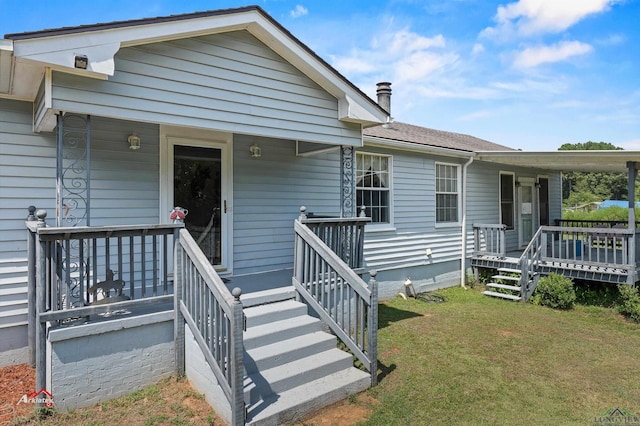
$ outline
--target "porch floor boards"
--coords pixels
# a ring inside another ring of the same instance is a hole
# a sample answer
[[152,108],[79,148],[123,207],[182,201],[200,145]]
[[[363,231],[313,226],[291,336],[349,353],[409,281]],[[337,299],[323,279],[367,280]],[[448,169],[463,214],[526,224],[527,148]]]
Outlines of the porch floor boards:
[[292,286],[293,268],[289,269],[286,269],[249,274],[225,277],[227,286],[230,291],[237,287],[241,289],[243,294],[253,293],[258,292]]

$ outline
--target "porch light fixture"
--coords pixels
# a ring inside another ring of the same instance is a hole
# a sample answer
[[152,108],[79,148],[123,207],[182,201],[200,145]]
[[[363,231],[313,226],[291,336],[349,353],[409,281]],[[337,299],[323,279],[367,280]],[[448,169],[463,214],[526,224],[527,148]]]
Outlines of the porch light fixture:
[[139,137],[134,133],[128,136],[128,138],[129,148],[132,150],[136,150],[140,149],[141,145],[141,141]]
[[251,156],[253,158],[257,158],[261,157],[261,149],[257,144],[253,144],[250,148]]
[[87,69],[88,63],[88,57],[85,55],[75,55],[74,62],[74,67],[78,69]]

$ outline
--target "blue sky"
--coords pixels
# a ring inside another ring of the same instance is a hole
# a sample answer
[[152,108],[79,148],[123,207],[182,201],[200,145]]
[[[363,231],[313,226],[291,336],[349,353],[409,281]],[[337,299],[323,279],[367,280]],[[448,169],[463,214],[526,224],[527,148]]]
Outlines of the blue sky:
[[227,1],[77,1],[53,2],[0,0],[0,34],[227,8],[257,4],[375,100],[375,82],[392,81],[392,115],[396,120],[432,128],[465,133],[523,150],[554,150],[564,143],[603,141],[628,149],[640,150],[640,24],[640,0],[459,0],[321,1],[257,0],[253,2]]

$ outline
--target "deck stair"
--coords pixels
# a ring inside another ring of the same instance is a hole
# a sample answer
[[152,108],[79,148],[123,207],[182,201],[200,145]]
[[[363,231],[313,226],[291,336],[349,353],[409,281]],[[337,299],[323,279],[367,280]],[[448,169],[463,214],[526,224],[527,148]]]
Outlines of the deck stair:
[[245,369],[244,392],[247,409],[247,425],[273,425],[290,423],[310,413],[368,388],[371,383],[370,374],[353,367],[353,356],[337,348],[337,340],[335,336],[324,331],[320,320],[307,314],[307,306],[293,298],[292,286],[270,291],[263,293],[242,296],[247,327],[244,337],[244,361]]
[[498,269],[498,274],[492,276],[492,281],[485,286],[490,289],[483,292],[484,295],[516,301],[522,300],[522,288],[520,284],[522,274],[520,269],[502,267]]

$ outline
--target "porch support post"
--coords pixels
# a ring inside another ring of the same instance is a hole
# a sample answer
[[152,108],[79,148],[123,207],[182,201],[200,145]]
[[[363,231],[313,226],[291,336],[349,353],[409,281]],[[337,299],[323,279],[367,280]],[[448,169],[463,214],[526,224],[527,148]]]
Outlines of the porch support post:
[[628,228],[631,230],[635,230],[635,182],[637,174],[636,163],[631,161],[627,162],[628,174]]
[[[35,246],[36,244],[36,277],[35,288],[36,292],[35,331],[36,335],[35,344],[35,349],[36,385],[35,389],[39,390],[46,388],[46,372],[47,358],[46,354],[47,330],[47,323],[40,319],[40,314],[46,313],[46,308],[47,302],[46,298],[47,276],[51,272],[47,270],[49,265],[47,261],[47,243],[40,240],[36,232]],[[45,221],[47,214],[45,210],[38,210],[36,214],[38,220],[37,227],[46,227]],[[37,405],[42,407],[42,404]]]
[[184,316],[181,310],[181,304],[183,296],[185,276],[184,275],[184,265],[183,250],[180,246],[180,228],[174,232],[174,309],[175,313],[174,326],[175,359],[177,375],[182,378],[185,374],[185,321]]
[[354,148],[349,146],[341,146],[340,152],[342,157],[340,158],[341,164],[341,217],[355,217],[355,186],[354,171],[355,155]]

